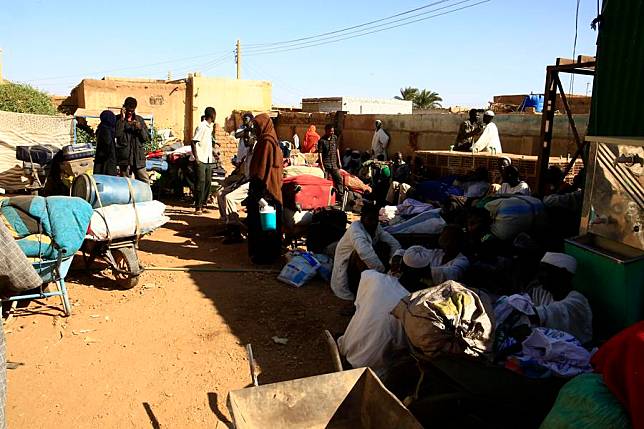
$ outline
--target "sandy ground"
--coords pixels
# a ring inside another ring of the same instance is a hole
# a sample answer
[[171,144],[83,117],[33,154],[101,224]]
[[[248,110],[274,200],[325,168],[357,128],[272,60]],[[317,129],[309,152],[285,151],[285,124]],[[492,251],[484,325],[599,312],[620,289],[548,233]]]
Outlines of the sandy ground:
[[[274,274],[145,271],[137,288],[126,291],[116,289],[114,281],[99,272],[89,273],[83,269],[82,258],[77,257],[67,280],[73,307],[72,317],[64,318],[57,298],[32,303],[25,309],[20,309],[5,330],[7,334],[8,359],[16,368],[8,371],[8,423],[10,428],[141,428],[226,427],[231,422],[225,403],[228,391],[246,387],[251,382],[244,344],[251,343],[261,371],[260,384],[331,372],[333,367],[321,331],[342,332],[349,319],[338,314],[343,302],[334,297],[327,285],[317,279],[299,290],[277,282]],[[139,257],[145,266],[170,267],[192,267],[214,264],[219,267],[252,267],[247,258],[245,245],[224,246],[214,232],[219,228],[214,211],[202,217],[192,216],[190,208],[169,207],[170,223],[141,241]],[[275,344],[273,336],[288,338],[287,345]]]

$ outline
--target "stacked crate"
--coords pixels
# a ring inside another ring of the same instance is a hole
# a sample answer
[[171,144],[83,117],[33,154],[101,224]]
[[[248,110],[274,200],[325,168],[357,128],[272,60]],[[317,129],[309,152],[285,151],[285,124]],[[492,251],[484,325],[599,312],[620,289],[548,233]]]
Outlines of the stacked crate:
[[[416,151],[415,155],[422,158],[432,179],[452,175],[465,175],[480,167],[484,167],[489,171],[491,180],[498,183],[502,180],[498,169],[499,159],[507,157],[511,159],[513,165],[518,168],[521,177],[532,189],[536,189],[537,163],[538,157],[534,156],[511,154],[497,154],[442,151]],[[570,182],[583,166],[583,161],[579,158],[564,180]],[[565,158],[551,157],[549,163],[563,170],[567,167],[569,160]]]

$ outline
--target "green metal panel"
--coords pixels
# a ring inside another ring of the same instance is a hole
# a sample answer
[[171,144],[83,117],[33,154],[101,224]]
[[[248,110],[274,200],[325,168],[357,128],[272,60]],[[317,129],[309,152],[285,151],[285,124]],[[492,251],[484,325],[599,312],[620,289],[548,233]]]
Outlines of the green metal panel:
[[604,0],[603,10],[598,40],[596,74],[594,80],[592,105],[589,126],[589,135],[600,136],[644,136],[644,118],[642,113],[644,101],[644,0]]
[[566,240],[565,247],[565,252],[577,260],[577,271],[574,278],[574,288],[582,293],[587,297],[593,311],[593,327],[595,340],[605,340],[621,330],[644,318],[644,258],[640,257],[627,260],[621,260],[612,255],[603,254],[601,250],[582,243],[582,238]]

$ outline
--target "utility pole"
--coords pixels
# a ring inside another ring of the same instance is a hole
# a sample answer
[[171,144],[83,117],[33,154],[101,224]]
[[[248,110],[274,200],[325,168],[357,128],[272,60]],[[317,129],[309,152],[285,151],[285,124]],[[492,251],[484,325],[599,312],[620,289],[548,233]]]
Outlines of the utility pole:
[[241,53],[240,40],[238,39],[236,43],[236,53],[235,57],[236,61],[236,78],[239,79],[241,78]]

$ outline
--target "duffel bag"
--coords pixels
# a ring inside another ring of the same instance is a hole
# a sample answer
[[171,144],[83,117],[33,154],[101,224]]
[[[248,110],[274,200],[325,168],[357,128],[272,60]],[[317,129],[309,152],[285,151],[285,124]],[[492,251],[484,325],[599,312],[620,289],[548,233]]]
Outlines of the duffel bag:
[[38,164],[42,166],[47,164],[52,161],[55,154],[59,152],[60,149],[52,145],[45,144],[47,145],[16,146],[16,159],[20,161],[34,163]]

